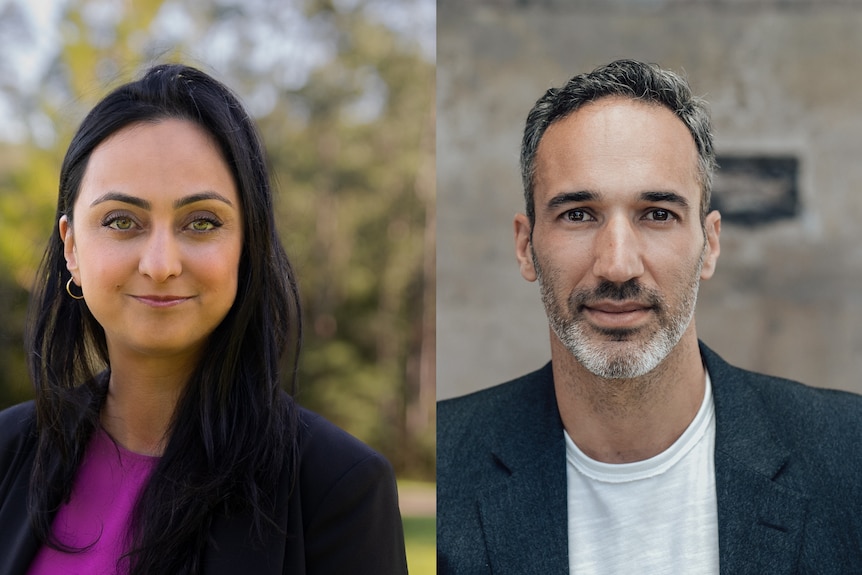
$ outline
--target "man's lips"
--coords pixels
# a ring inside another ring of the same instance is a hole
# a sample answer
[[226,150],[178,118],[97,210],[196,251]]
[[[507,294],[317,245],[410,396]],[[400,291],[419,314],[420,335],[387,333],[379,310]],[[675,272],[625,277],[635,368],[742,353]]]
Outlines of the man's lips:
[[627,313],[637,311],[649,310],[653,307],[650,305],[645,303],[635,302],[602,301],[593,303],[584,304],[584,308],[605,313]]
[[604,327],[627,327],[642,320],[648,314],[653,311],[653,307],[648,304],[639,302],[600,301],[583,305],[582,309],[592,321]]
[[190,297],[174,295],[131,295],[132,298],[139,302],[154,308],[165,308],[179,305],[193,298]]

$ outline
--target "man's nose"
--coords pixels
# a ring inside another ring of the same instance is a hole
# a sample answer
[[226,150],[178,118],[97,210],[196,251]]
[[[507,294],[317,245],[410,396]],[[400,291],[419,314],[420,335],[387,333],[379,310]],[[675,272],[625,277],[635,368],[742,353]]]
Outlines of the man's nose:
[[594,268],[593,272],[596,277],[618,284],[641,276],[644,272],[641,241],[633,223],[623,216],[613,216],[600,229],[595,240]]

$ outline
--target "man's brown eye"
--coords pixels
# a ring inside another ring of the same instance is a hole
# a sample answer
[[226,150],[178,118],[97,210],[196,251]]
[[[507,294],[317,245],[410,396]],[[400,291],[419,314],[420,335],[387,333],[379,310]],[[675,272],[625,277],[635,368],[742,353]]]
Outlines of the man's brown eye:
[[570,210],[566,212],[566,219],[570,221],[577,222],[584,221],[586,218],[586,213],[582,210]]

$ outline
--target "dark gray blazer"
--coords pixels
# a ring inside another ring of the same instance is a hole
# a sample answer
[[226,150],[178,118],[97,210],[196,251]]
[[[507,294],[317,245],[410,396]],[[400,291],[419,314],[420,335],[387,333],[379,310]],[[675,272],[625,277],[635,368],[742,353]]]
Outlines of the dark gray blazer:
[[[850,393],[820,389],[734,368],[701,344],[701,352],[712,381],[716,418],[715,464],[721,573],[769,575],[807,573],[822,575],[862,573],[862,397]],[[438,574],[563,574],[568,572],[565,446],[562,425],[555,398],[550,363],[542,369],[505,384],[438,404],[437,516]]]
[[[283,476],[274,511],[274,518],[287,537],[273,531],[263,549],[250,546],[251,518],[246,516],[216,518],[211,529],[211,545],[204,558],[204,574],[209,575],[233,575],[243,573],[259,575],[352,573],[374,575],[407,573],[403,534],[393,470],[384,458],[348,434],[312,412],[300,409],[300,469],[298,481],[293,483]],[[25,574],[38,548],[30,527],[26,506],[28,483],[36,442],[33,402],[28,402],[0,412],[0,575]]]

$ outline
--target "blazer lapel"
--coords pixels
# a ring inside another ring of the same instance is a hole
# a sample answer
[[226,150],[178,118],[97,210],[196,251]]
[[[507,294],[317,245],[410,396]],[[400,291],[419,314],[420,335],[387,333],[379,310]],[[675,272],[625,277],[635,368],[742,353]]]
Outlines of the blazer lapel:
[[713,384],[716,419],[715,469],[718,510],[720,573],[734,574],[755,573],[763,575],[791,574],[795,572],[808,502],[806,496],[781,482],[780,474],[789,459],[789,452],[772,430],[767,414],[758,396],[744,381],[751,375],[727,364],[703,345],[702,353]]
[[556,404],[550,367],[546,366],[538,375],[535,385],[542,390],[540,398],[533,396],[524,406],[522,413],[512,413],[513,420],[507,424],[505,436],[494,438],[492,453],[501,472],[487,479],[481,489],[478,505],[491,565],[492,572],[498,575],[531,573],[568,574],[567,529],[566,457],[562,424]]

